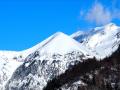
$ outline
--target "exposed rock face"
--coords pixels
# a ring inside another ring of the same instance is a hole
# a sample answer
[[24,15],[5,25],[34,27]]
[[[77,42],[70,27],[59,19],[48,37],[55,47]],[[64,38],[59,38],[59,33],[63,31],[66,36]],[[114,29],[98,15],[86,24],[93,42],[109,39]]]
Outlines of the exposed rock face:
[[82,63],[81,58],[85,57],[79,52],[74,51],[70,52],[64,55],[56,54],[55,54],[48,58],[50,59],[48,60],[46,56],[46,59],[42,60],[38,59],[40,58],[39,52],[34,52],[36,53],[32,54],[28,57],[27,56],[26,60],[27,58],[32,59],[26,62],[17,69],[14,73],[12,77],[6,85],[6,90],[34,90],[32,89],[37,90],[42,90],[45,85],[47,84],[48,80],[50,80],[55,77],[63,73],[65,73],[63,72],[69,68],[71,68],[76,64],[81,61]]

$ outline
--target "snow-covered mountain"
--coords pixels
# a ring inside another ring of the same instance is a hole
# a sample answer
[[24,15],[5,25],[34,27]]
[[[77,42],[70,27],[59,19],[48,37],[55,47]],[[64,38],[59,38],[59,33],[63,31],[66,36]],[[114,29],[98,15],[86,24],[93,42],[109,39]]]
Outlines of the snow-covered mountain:
[[[6,85],[6,89],[9,90],[9,89],[12,90],[12,88],[17,89],[15,90],[23,89],[23,90],[27,88],[30,89],[38,90],[42,90],[43,87],[47,84],[48,80],[49,80],[62,73],[66,70],[73,65],[78,62],[80,62],[81,58],[86,57],[84,56],[88,55],[88,51],[76,41],[67,35],[64,34],[60,32],[53,35],[44,41],[40,44],[39,43],[39,48],[33,53],[28,56],[25,60],[25,63],[18,68],[15,72],[12,77],[9,81],[10,82]],[[16,81],[17,79],[17,83]],[[27,86],[24,86],[25,85]]]
[[[120,43],[120,27],[119,27],[112,23],[106,25],[105,26],[99,27],[97,27],[90,31],[86,33],[83,33],[78,35],[78,33],[73,33],[75,34],[71,35],[71,37],[78,41],[84,46],[90,49],[91,52],[94,52],[96,58],[97,58],[101,59],[106,57],[107,56],[111,55],[118,47]],[[85,38],[80,38],[83,37]]]
[[112,23],[109,24],[101,27],[97,27],[87,32],[79,31],[75,33],[70,36],[65,34],[61,32],[58,32],[54,34],[45,40],[33,47],[29,49],[17,52],[13,51],[0,51],[0,57],[1,61],[0,66],[0,89],[2,90],[3,87],[6,86],[6,90],[26,90],[26,89],[30,90],[34,88],[34,90],[42,90],[49,80],[60,74],[65,72],[68,68],[70,68],[76,64],[76,63],[81,62],[86,59],[95,57],[98,59],[102,59],[106,57],[106,56],[110,56],[118,47],[120,43],[120,27],[119,27]]

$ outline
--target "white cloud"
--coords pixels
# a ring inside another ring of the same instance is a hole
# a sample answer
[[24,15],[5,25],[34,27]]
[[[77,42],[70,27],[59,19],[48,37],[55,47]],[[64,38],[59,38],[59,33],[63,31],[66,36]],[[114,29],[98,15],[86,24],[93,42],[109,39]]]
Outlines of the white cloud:
[[105,7],[101,4],[97,2],[91,7],[93,8],[90,8],[87,12],[83,14],[83,13],[82,11],[82,15],[80,11],[80,16],[83,17],[84,15],[85,20],[89,21],[90,23],[94,23],[98,25],[102,25],[106,24],[110,22],[114,19],[116,19],[114,18],[120,19],[120,14],[118,9],[114,8],[111,10]]
[[91,22],[95,22],[97,24],[104,24],[109,23],[112,19],[111,12],[103,7],[102,4],[98,3],[96,3],[88,12],[86,16],[86,20],[90,21]]

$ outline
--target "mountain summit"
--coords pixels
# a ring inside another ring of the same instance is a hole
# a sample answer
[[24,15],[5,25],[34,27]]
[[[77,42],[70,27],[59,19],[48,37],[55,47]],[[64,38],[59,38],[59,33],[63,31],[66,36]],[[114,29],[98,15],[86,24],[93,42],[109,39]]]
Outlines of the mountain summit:
[[77,34],[75,37],[75,34],[73,38],[79,42],[83,45],[90,49],[93,53],[94,51],[95,57],[100,58],[106,58],[104,57],[108,56],[118,48],[120,41],[120,27],[119,27],[112,23],[109,24],[105,25],[106,26],[98,27],[97,27],[90,31],[84,34],[82,34],[82,37],[85,37],[83,38],[82,39],[80,34],[79,37]]

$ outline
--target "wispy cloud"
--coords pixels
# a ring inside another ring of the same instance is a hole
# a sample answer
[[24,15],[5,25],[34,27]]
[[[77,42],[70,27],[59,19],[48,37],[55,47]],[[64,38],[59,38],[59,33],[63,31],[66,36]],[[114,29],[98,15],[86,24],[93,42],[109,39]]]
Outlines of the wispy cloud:
[[102,4],[98,3],[96,3],[88,12],[86,15],[85,19],[86,17],[86,21],[87,20],[93,23],[95,22],[97,24],[104,24],[108,23],[112,20],[112,16],[110,11],[104,8]]
[[95,3],[94,3],[90,9],[85,13],[84,14],[82,10],[80,13],[80,15],[84,17],[84,19],[91,23],[95,23],[97,25],[103,25],[108,23],[112,21],[112,20],[118,18],[116,19],[120,19],[120,12],[119,14],[120,11],[116,8],[115,7],[112,9],[111,10],[101,4],[102,3],[97,2]]

